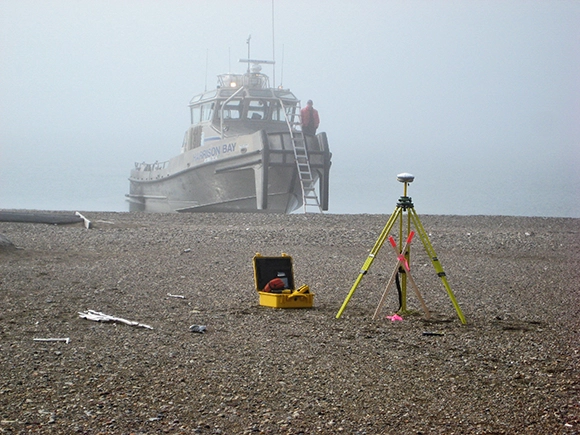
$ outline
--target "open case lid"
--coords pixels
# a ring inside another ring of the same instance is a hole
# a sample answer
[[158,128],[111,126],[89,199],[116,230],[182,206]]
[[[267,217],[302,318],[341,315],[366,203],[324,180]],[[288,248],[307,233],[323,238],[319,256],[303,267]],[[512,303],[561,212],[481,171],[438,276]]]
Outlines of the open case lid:
[[295,288],[294,283],[294,277],[292,265],[292,258],[284,253],[279,257],[265,257],[259,254],[256,254],[253,259],[254,267],[254,276],[256,288],[257,291],[262,291],[268,282],[275,278],[279,278],[288,284],[284,287],[292,290]]

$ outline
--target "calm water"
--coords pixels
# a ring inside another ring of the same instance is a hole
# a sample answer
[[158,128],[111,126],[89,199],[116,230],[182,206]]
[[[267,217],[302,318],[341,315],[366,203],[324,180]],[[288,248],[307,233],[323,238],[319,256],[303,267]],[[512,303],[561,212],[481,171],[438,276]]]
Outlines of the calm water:
[[[395,180],[398,172],[411,172],[417,178],[409,187],[408,193],[413,199],[418,214],[495,215],[562,217],[580,218],[580,179],[577,174],[562,174],[555,176],[522,170],[506,175],[475,171],[468,169],[451,172],[432,168],[404,168],[389,167],[379,171],[354,169],[365,162],[342,161],[335,158],[331,172],[330,213],[345,214],[391,214],[403,192],[403,185]],[[29,172],[13,166],[4,167],[0,173],[0,208],[7,209],[63,210],[84,211],[128,211],[128,204],[125,199],[129,184],[127,178],[133,161],[114,164],[92,166],[80,164],[63,166],[38,164]]]

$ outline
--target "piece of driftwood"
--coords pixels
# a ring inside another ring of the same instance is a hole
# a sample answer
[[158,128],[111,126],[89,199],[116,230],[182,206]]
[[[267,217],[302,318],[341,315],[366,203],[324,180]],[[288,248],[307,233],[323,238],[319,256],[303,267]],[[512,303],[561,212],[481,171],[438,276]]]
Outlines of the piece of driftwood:
[[68,338],[34,338],[33,341],[38,342],[64,342],[68,344],[70,342],[70,338],[66,337]]
[[75,212],[75,215],[79,217],[83,220],[85,228],[88,229],[92,228],[92,224],[90,220],[89,220],[85,217],[79,212]]
[[85,312],[79,312],[79,317],[94,321],[101,322],[118,322],[126,324],[130,326],[142,327],[149,329],[153,329],[151,326],[137,322],[109,315],[99,312],[92,310],[88,310]]
[[181,295],[178,295],[167,293],[168,298],[169,297],[176,298],[185,299],[185,296]]
[[12,211],[0,210],[0,221],[5,222],[37,223],[41,223],[58,225],[65,224],[71,224],[83,222],[83,218],[76,215],[60,213],[41,212],[24,210],[22,211]]

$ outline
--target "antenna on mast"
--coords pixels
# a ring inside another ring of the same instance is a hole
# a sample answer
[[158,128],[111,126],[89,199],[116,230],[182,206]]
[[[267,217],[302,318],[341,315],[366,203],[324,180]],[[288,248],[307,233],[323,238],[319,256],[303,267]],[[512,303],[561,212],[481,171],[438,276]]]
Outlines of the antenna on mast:
[[205,87],[204,91],[207,91],[207,86],[208,68],[208,50],[206,47],[206,63],[205,80]]
[[249,61],[251,58],[250,54],[251,50],[250,47],[251,33],[248,37],[246,42],[248,46],[248,67],[247,72],[250,73],[250,61]]
[[283,88],[283,77],[284,59],[284,45],[283,43],[282,52],[281,70],[281,75],[280,88]]
[[[272,0],[272,50],[273,52],[272,59],[275,63],[275,35],[274,16],[274,0]],[[273,66],[273,78],[272,82],[275,86],[276,81],[275,76],[275,64]]]

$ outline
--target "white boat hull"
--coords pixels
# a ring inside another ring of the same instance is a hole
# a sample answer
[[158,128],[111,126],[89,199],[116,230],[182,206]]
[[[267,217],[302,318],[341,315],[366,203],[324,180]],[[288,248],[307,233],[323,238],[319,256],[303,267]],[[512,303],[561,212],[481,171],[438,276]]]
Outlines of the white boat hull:
[[[289,133],[266,134],[263,130],[255,133],[232,138],[216,139],[205,145],[185,152],[163,164],[139,165],[131,171],[129,201],[131,211],[170,212],[247,212],[290,213],[303,205],[301,187]],[[313,177],[317,182],[323,210],[328,210],[328,180],[331,158],[325,134],[307,137],[307,145]]]

